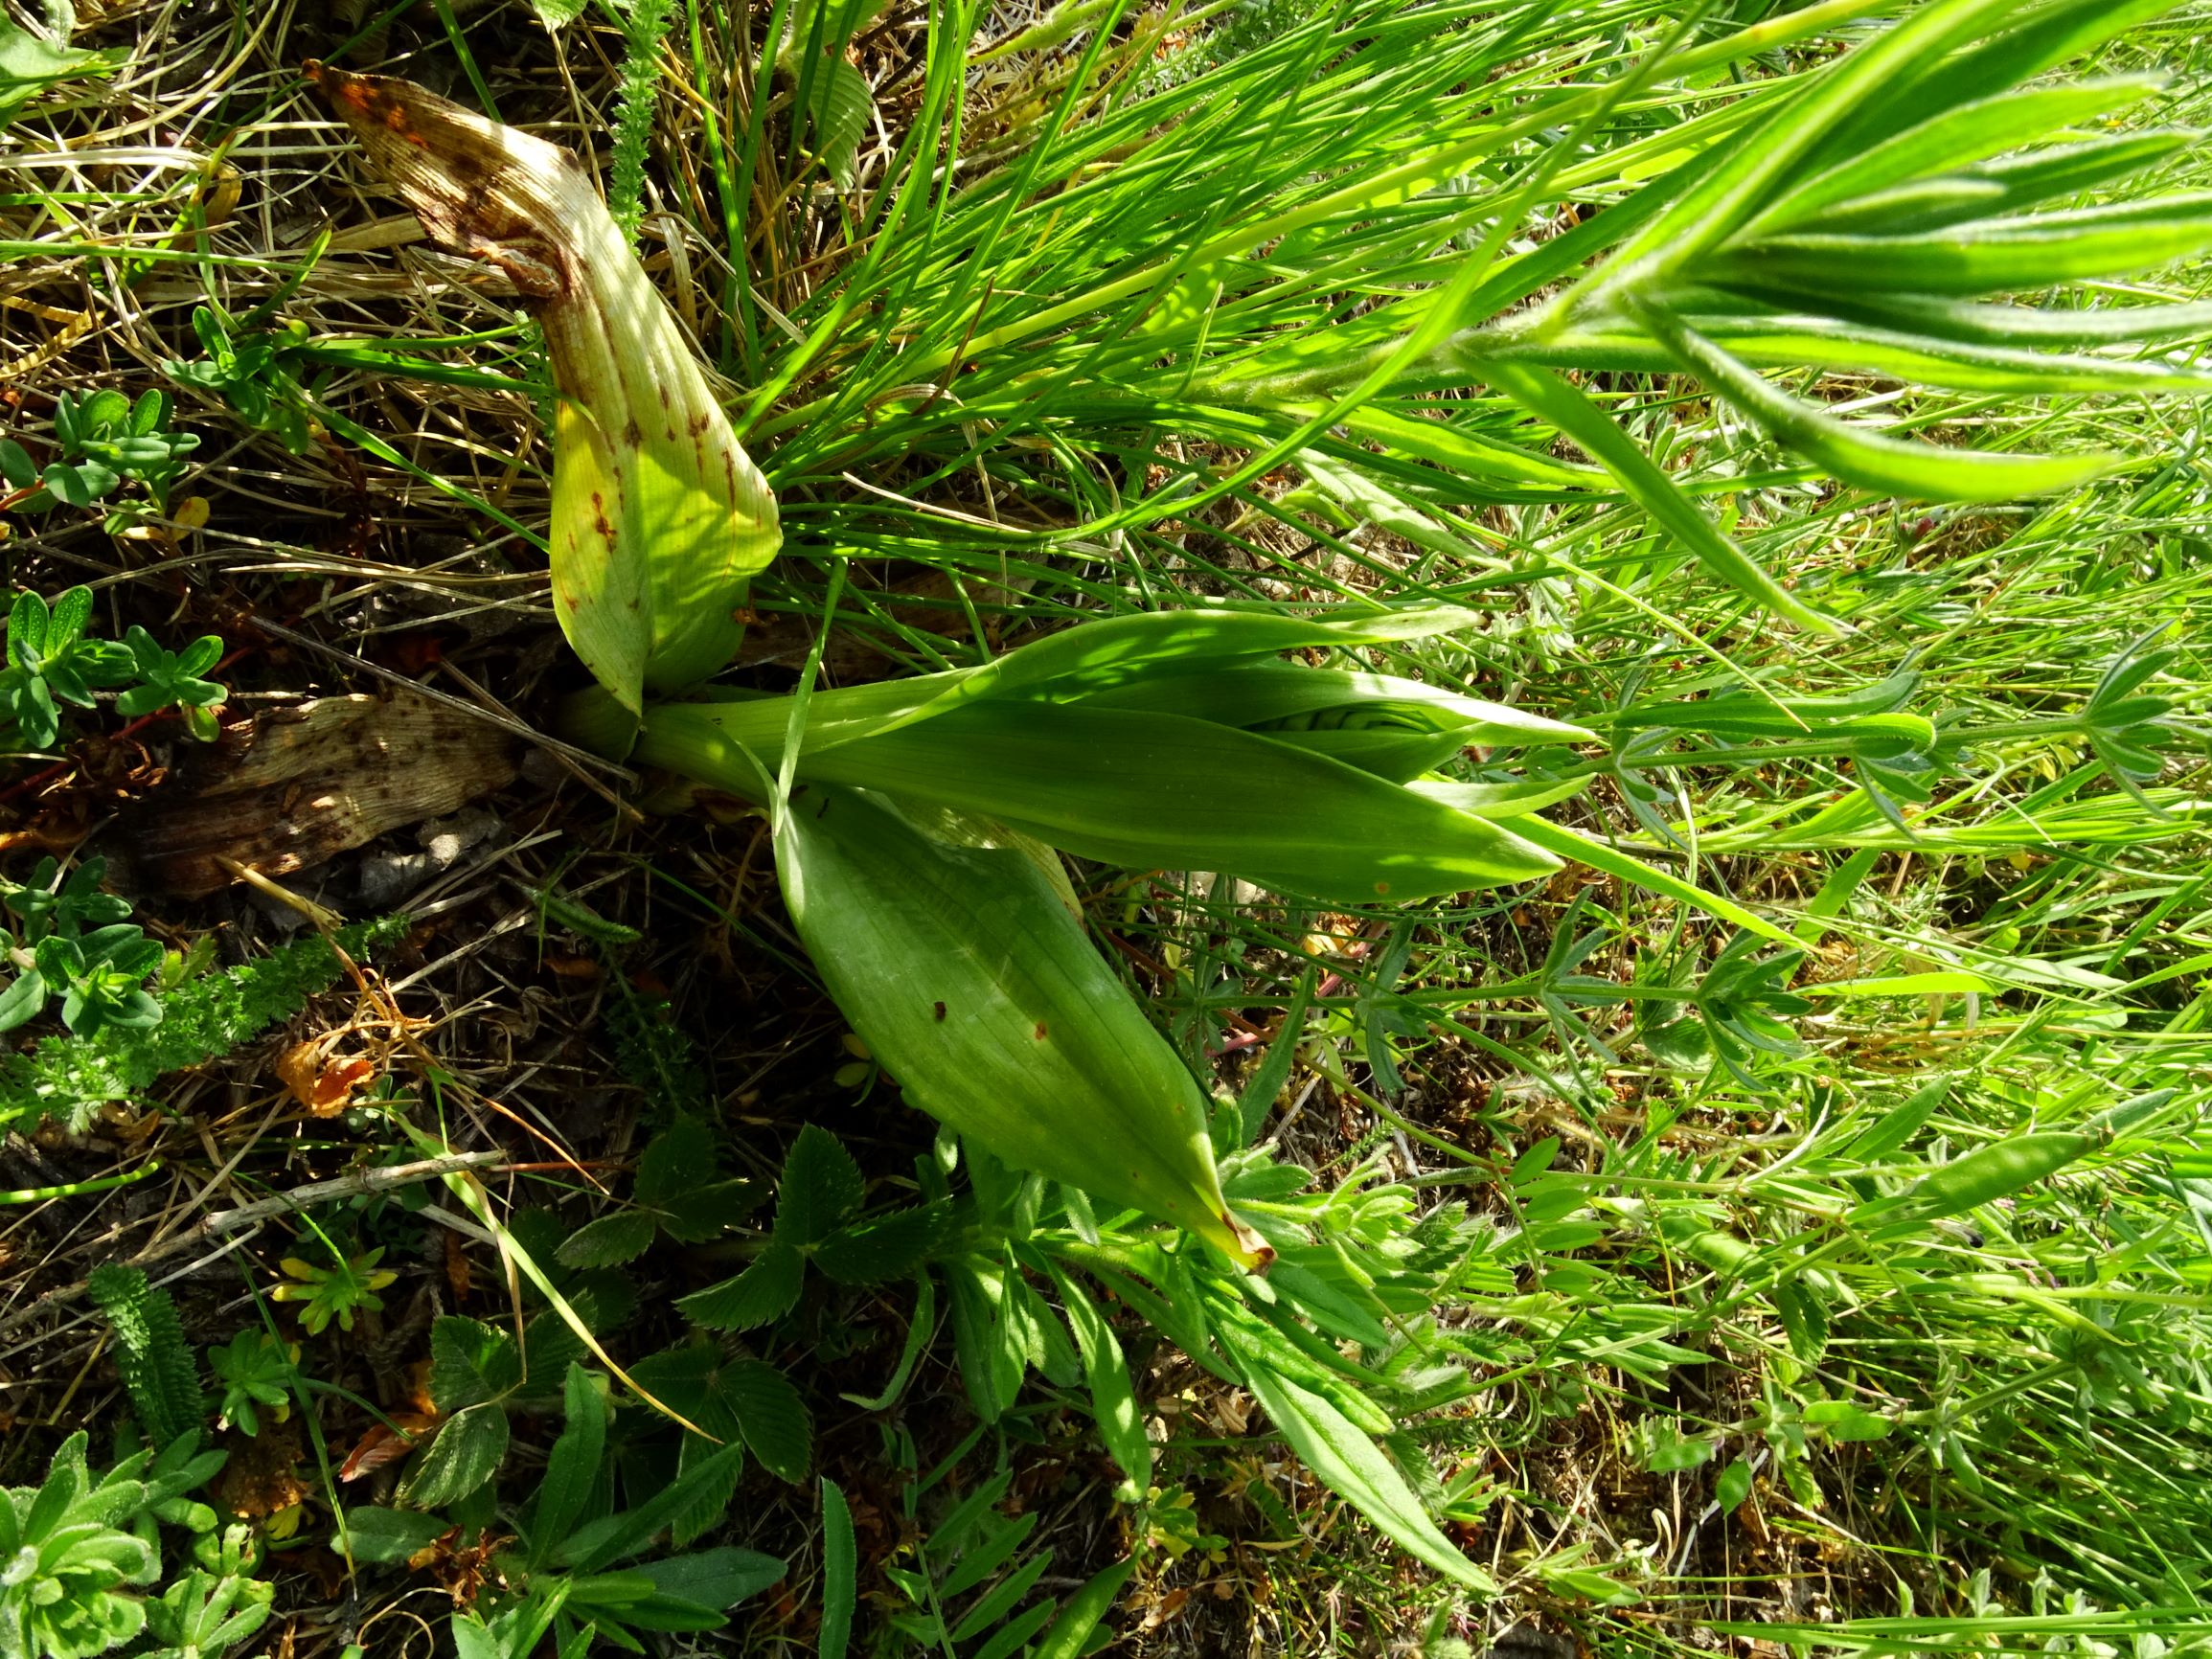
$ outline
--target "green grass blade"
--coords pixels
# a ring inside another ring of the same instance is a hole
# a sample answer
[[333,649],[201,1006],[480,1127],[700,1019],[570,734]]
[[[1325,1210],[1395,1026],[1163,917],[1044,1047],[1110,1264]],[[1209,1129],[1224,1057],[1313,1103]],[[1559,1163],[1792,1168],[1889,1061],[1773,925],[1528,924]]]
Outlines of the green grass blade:
[[1666,313],[1651,307],[1641,313],[1685,367],[1747,413],[1775,439],[1805,454],[1834,475],[1859,487],[1907,499],[1942,502],[2001,501],[2072,489],[2124,463],[2115,456],[2049,457],[1949,449],[1861,431],[1792,398]]
[[1805,234],[1777,237],[1731,249],[1716,257],[1700,273],[1710,280],[1822,295],[1902,291],[1953,298],[2027,291],[2086,279],[2114,277],[2159,268],[2212,247],[2212,193],[2164,196],[2151,202],[2008,220],[1996,219],[1938,231],[1902,235]]
[[1812,609],[1780,585],[1715,528],[1668,475],[1582,393],[1544,370],[1494,360],[1480,365],[1479,372],[1495,387],[1556,426],[1598,460],[1630,497],[1715,576],[1773,613],[1813,633],[1831,634],[1840,631],[1840,625]]

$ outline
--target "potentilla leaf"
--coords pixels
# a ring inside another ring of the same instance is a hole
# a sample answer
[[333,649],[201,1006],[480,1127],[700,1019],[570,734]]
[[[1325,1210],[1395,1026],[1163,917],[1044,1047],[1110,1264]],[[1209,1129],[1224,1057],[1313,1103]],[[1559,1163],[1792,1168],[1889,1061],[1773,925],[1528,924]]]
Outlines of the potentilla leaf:
[[671,310],[643,271],[583,167],[568,151],[462,108],[407,81],[309,65],[309,74],[353,129],[373,166],[437,240],[497,264],[538,309],[561,402],[556,418],[552,568],[557,618],[579,655],[623,706],[637,712],[645,692],[686,689],[724,666],[742,638],[738,614],[751,576],[770,562],[780,543],[776,504],[766,483],[742,450]]

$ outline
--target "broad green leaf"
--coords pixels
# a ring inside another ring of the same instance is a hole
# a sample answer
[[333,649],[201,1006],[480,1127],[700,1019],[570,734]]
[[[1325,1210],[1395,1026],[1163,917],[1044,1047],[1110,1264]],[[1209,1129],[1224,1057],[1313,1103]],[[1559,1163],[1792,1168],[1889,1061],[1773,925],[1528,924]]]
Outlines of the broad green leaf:
[[1713,526],[1666,473],[1582,393],[1544,370],[1494,360],[1476,370],[1494,386],[1555,425],[1603,465],[1634,501],[1713,574],[1765,608],[1811,631],[1826,634],[1839,632],[1839,625],[1813,610],[1780,585]]
[[95,52],[56,43],[23,30],[7,17],[0,17],[0,126],[5,126],[34,96],[48,87],[69,80],[108,74],[128,56],[126,51],[118,47]]
[[1727,1464],[1715,1480],[1715,1498],[1724,1510],[1734,1510],[1741,1507],[1749,1497],[1753,1489],[1754,1471],[1749,1463],[1740,1457]]
[[1030,1651],[1029,1659],[1079,1659],[1090,1649],[1091,1638],[1114,1604],[1120,1591],[1133,1570],[1133,1562],[1125,1561],[1101,1571],[1073,1594],[1061,1607],[1052,1625]]
[[735,1360],[718,1369],[715,1384],[734,1415],[745,1443],[762,1466],[787,1482],[800,1483],[807,1472],[812,1450],[812,1422],[802,1398],[787,1377],[774,1367],[757,1360]]
[[[1273,612],[1195,609],[1102,618],[1023,646],[986,665],[879,684],[814,692],[806,710],[805,748],[808,755],[941,716],[975,699],[1074,701],[1152,680],[1219,670],[1247,658],[1262,662],[1289,650],[1360,647],[1483,627],[1483,614],[1450,606],[1431,605],[1392,609],[1345,606],[1307,619]],[[772,769],[781,761],[791,700],[726,688],[707,688],[699,700],[655,710],[655,729],[664,734],[703,720],[720,728]],[[758,794],[758,785],[734,754],[722,754],[711,762],[741,793]],[[640,759],[683,770],[687,752],[650,741]],[[604,708],[585,700],[571,715],[609,737]]]
[[382,1564],[399,1564],[449,1530],[451,1525],[441,1515],[372,1506],[347,1508],[343,1549],[339,1537],[332,1537],[331,1548],[342,1556],[349,1549],[355,1561]]
[[687,1317],[709,1329],[741,1330],[771,1324],[797,1305],[804,1276],[804,1258],[791,1246],[779,1242],[771,1244],[752,1264],[735,1278],[679,1299],[677,1306]]
[[1395,608],[1340,607],[1307,619],[1269,611],[1191,609],[1105,618],[1047,638],[998,658],[957,688],[962,699],[1019,692],[1067,697],[1109,690],[1142,675],[1180,672],[1243,657],[1272,657],[1290,650],[1368,646],[1482,628],[1483,614],[1443,604]]
[[1416,711],[1432,729],[1452,732],[1467,745],[1528,745],[1596,741],[1588,730],[1516,708],[1456,693],[1424,682],[1391,675],[1303,667],[1286,662],[1234,666],[1139,682],[1084,699],[1087,706],[1148,710],[1244,728],[1339,710],[1355,720],[1377,720],[1399,710]]
[[1888,1420],[1849,1400],[1818,1400],[1807,1405],[1802,1413],[1806,1427],[1819,1429],[1831,1439],[1839,1442],[1865,1442],[1885,1439],[1894,1425]]
[[1412,899],[1537,878],[1557,866],[1505,830],[1460,813],[1372,774],[1268,738],[1173,715],[1130,713],[1083,704],[1024,706],[981,702],[800,761],[800,776],[884,790],[987,816],[1069,852],[1135,868],[1197,869],[1237,875],[1277,890],[1349,902]]
[[1653,308],[1643,313],[1683,366],[1748,414],[1776,440],[1799,450],[1836,476],[1862,488],[1912,499],[1950,502],[1999,501],[2069,489],[2120,465],[2119,458],[2108,456],[2045,457],[1947,448],[1886,437],[1850,425],[1792,398],[1662,311]]
[[1206,1130],[1204,1100],[1194,1078],[1108,968],[1042,875],[1017,852],[948,847],[920,833],[885,804],[856,792],[815,785],[797,795],[776,837],[777,869],[793,920],[832,995],[908,1099],[1006,1160],[1187,1228],[1244,1261],[1254,1254],[1222,1202]]
[[427,1448],[417,1454],[399,1486],[399,1500],[417,1509],[440,1510],[461,1501],[491,1479],[509,1447],[510,1430],[504,1409],[494,1402],[470,1405],[445,1420]]
[[1718,1448],[1715,1439],[1685,1434],[1669,1420],[1661,1418],[1646,1418],[1643,1423],[1643,1466],[1648,1473],[1675,1473],[1701,1467],[1712,1460]]
[[829,57],[817,73],[819,77],[811,110],[816,152],[825,169],[842,189],[852,187],[856,157],[874,110],[873,91],[866,78],[839,53]]
[[89,623],[94,602],[89,586],[80,585],[63,592],[53,601],[49,625],[43,648],[48,653],[57,655],[66,648],[81,638]]
[[[787,1576],[785,1562],[755,1551],[735,1547],[720,1548],[642,1562],[629,1571],[654,1585],[657,1600],[706,1609],[717,1614],[774,1585]],[[689,1628],[717,1628],[722,1622],[718,1617],[713,1625],[683,1626]]]
[[1497,1585],[1489,1574],[1456,1549],[1434,1523],[1402,1475],[1368,1437],[1355,1426],[1327,1399],[1270,1371],[1263,1359],[1243,1367],[1246,1386],[1300,1458],[1318,1480],[1348,1502],[1386,1536],[1435,1570],[1481,1594],[1494,1593]]

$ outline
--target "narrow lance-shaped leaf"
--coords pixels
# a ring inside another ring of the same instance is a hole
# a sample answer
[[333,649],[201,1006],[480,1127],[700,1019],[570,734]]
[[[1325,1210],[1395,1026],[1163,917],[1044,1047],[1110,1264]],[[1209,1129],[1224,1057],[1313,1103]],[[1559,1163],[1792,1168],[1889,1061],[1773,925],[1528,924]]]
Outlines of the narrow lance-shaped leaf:
[[[1729,315],[1674,307],[1683,323],[1745,367],[1760,369],[1798,367],[1864,373],[1952,390],[2027,396],[2073,393],[2151,393],[2201,395],[2212,391],[2212,371],[2162,361],[2050,352],[2011,345],[1902,332],[1895,328],[1816,314]],[[1514,348],[1513,356],[1545,366],[1648,373],[1672,373],[1681,366],[1662,345],[1639,330],[1600,329],[1571,330],[1543,342]],[[2138,317],[2149,327],[2141,336],[2119,330],[2115,337],[2150,341],[2162,312],[2185,313],[2173,321],[2184,329],[2203,330],[2212,316],[2185,314],[2196,308],[2173,306],[2071,315]],[[1974,307],[2031,320],[2049,315],[2020,307]],[[1975,318],[1955,318],[1958,328],[1976,328]],[[2083,324],[2084,334],[2099,325]]]
[[1836,296],[1827,303],[1834,313],[1914,336],[1999,347],[2040,348],[2151,344],[2212,332],[2212,303],[2080,307],[1972,303],[1926,295],[1894,293]]
[[639,711],[645,690],[676,691],[708,677],[729,660],[743,634],[738,616],[751,576],[769,563],[781,542],[774,496],[738,441],[674,318],[633,257],[620,228],[574,156],[555,146],[470,112],[406,81],[309,65],[309,73],[354,132],[373,165],[439,241],[495,262],[538,307],[558,387],[551,550],[557,618],[579,656],[626,709]]
[[1265,1352],[1244,1353],[1243,1381],[1284,1437],[1315,1476],[1353,1506],[1388,1537],[1427,1565],[1478,1592],[1494,1592],[1496,1584],[1488,1573],[1455,1548],[1422,1506],[1413,1489],[1374,1443],[1324,1397],[1306,1389],[1275,1370]]
[[2067,489],[2111,469],[2116,460],[2108,456],[2040,456],[1949,449],[1861,431],[1793,398],[1658,307],[1644,307],[1638,313],[1687,368],[1749,414],[1774,438],[1799,450],[1842,480],[1884,493],[1921,500],[1972,502],[1997,501]]
[[1745,237],[1756,237],[1812,217],[1825,208],[1934,173],[1949,171],[2006,151],[2076,122],[2111,115],[2164,86],[2164,77],[2137,75],[2100,79],[2010,93],[1959,106],[1905,130],[1788,192],[1746,228]]
[[1844,205],[1823,218],[1820,228],[1920,231],[1998,215],[2018,215],[2047,202],[2079,195],[2108,182],[2149,170],[2202,140],[2199,129],[2170,127],[2109,136],[1986,162],[1955,179],[1925,181],[1929,192],[1950,185],[1974,188],[1952,191],[1953,200],[1917,204],[1893,198],[1886,213],[1880,197]]
[[1901,235],[1811,234],[1778,236],[1719,253],[1699,273],[1706,281],[1837,295],[1881,288],[1960,297],[2032,290],[2077,280],[2114,277],[2159,267],[2212,246],[2212,193],[2192,193],[2118,206],[2009,218],[1990,218],[1941,230]]
[[2141,23],[2172,10],[2177,0],[2045,0],[2044,4],[2022,5],[2019,0],[2000,0],[1991,20],[2018,24],[1994,33],[1958,54],[1915,53],[1871,86],[1847,118],[1829,133],[1814,156],[1823,167],[1832,166],[1908,125],[1989,94],[1990,89],[2021,86]]
[[1809,607],[1773,580],[1712,524],[1669,477],[1613,421],[1580,392],[1544,370],[1495,360],[1477,364],[1475,372],[1589,451],[1645,511],[1716,576],[1766,608],[1812,632],[1841,632],[1838,624]]
[[[1263,736],[1179,716],[992,698],[800,759],[800,778],[874,788],[983,815],[1075,854],[1131,867],[1202,869],[1234,874],[1274,889],[1345,902],[1409,899],[1496,886],[1549,875],[1557,863],[1509,831],[1357,768]],[[772,763],[780,735],[738,720],[745,704],[686,704],[652,711],[636,759],[745,793],[748,774],[739,744]]]
[[1821,72],[1808,86],[1733,145],[1689,193],[1640,229],[1557,304],[1558,311],[1608,309],[1611,297],[1687,266],[1741,230],[1773,195],[1793,168],[1840,124],[1880,100],[1881,86],[1913,61],[1960,46],[2010,11],[2017,0],[1941,0],[1906,17]]

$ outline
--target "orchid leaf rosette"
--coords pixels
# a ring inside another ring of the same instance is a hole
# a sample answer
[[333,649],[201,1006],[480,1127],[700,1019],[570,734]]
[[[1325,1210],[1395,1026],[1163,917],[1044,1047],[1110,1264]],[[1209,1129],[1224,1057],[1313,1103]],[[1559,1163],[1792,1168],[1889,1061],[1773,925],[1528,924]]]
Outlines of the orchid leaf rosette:
[[[1532,879],[1558,868],[1557,853],[1516,831],[1530,811],[1580,785],[1450,784],[1427,775],[1470,747],[1551,745],[1589,739],[1581,728],[1407,678],[1283,660],[1288,650],[1350,650],[1468,626],[1480,619],[1448,606],[1397,611],[1359,607],[1312,618],[1221,609],[1134,615],[1080,625],[972,669],[812,694],[795,723],[793,699],[719,690],[649,710],[630,759],[769,807],[796,725],[789,802],[776,814],[778,873],[793,920],[838,1005],[912,1101],[1011,1162],[1176,1224],[1250,1267],[1273,1253],[1227,1210],[1214,1168],[1204,1090],[1090,942],[1054,850],[1137,869],[1209,870],[1326,903],[1396,902]],[[592,692],[569,706],[571,735],[618,748],[631,729],[623,710]]]

